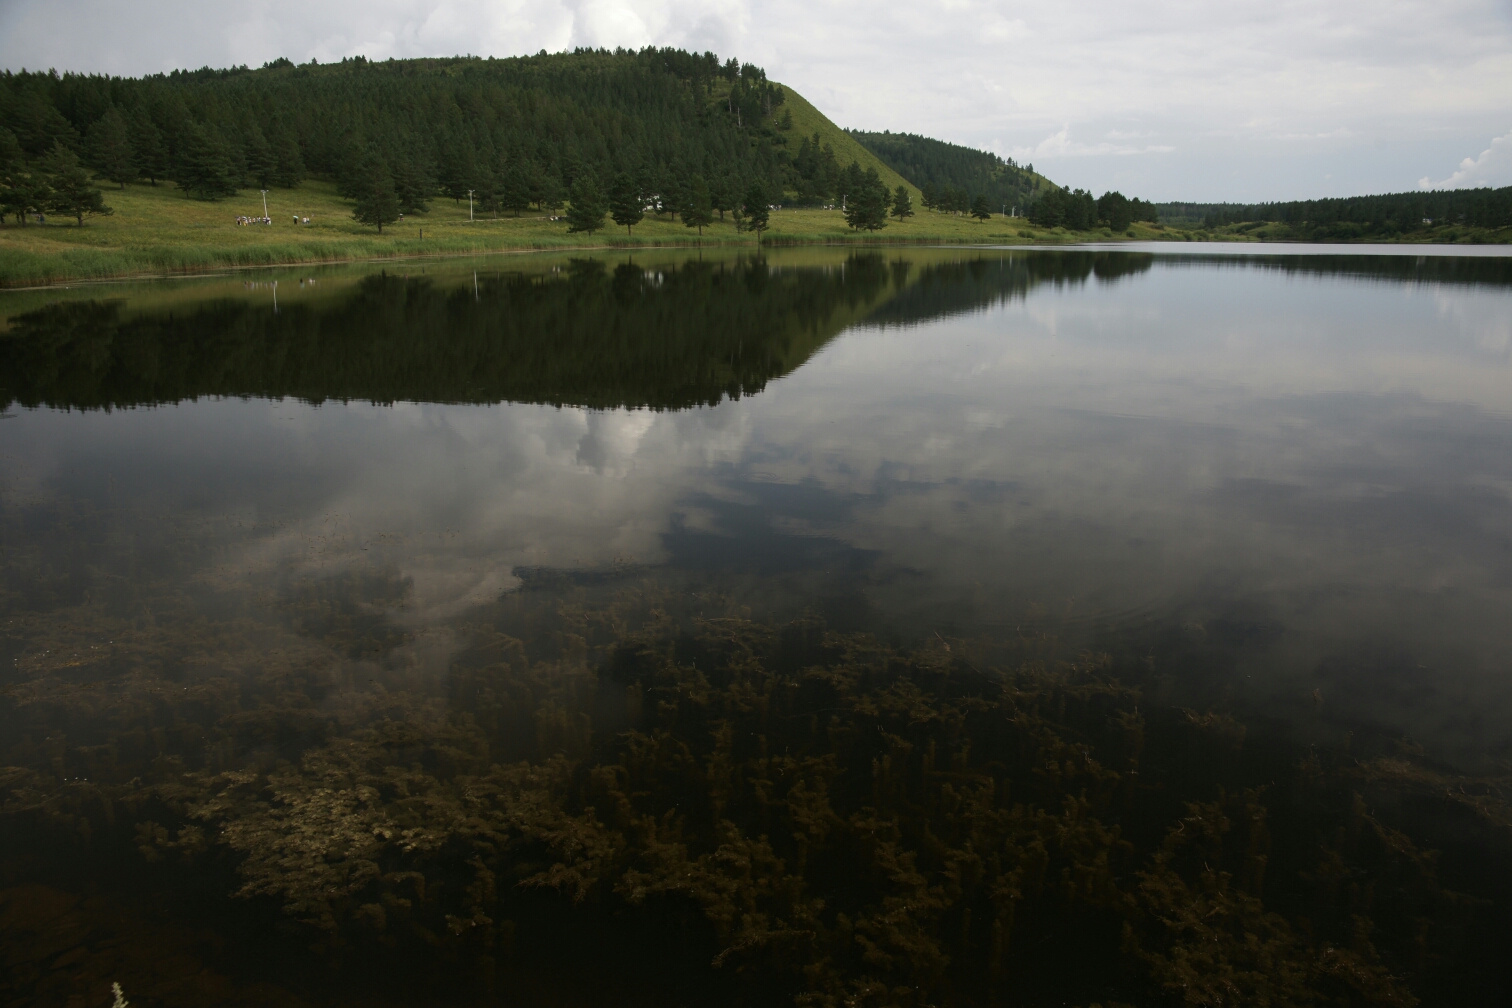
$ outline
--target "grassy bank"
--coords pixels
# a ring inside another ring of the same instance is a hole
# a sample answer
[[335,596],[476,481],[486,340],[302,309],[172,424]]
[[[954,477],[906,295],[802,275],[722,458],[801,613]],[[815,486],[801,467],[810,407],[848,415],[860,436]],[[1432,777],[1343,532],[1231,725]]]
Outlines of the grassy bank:
[[[590,248],[755,245],[753,234],[737,232],[731,220],[717,221],[700,236],[677,219],[649,217],[631,231],[612,227],[592,235],[567,233],[567,223],[536,214],[469,219],[467,204],[438,198],[426,214],[411,216],[379,232],[351,220],[351,204],[338,196],[332,183],[311,181],[294,190],[275,189],[266,194],[272,225],[237,226],[235,217],[262,215],[262,195],[251,190],[217,202],[198,201],[167,183],[154,187],[143,183],[104,190],[114,214],[78,225],[71,219],[52,218],[44,225],[0,224],[0,287],[126,277],[198,273],[224,268],[461,255],[503,251]],[[1239,224],[1198,231],[1138,223],[1120,235],[1105,229],[1083,232],[1035,227],[1022,218],[993,217],[987,221],[925,211],[873,234],[849,230],[839,210],[785,209],[774,212],[763,242],[769,245],[853,243],[964,244],[1052,244],[1120,240],[1229,241],[1307,241],[1307,234],[1283,224]],[[1512,240],[1512,231],[1438,227],[1402,235],[1388,240],[1429,243],[1505,243]],[[294,225],[295,214],[312,222]]]
[[[69,219],[50,218],[45,225],[7,223],[0,227],[0,285],[11,286],[127,276],[201,272],[220,268],[558,248],[754,244],[754,235],[735,231],[732,221],[717,221],[700,236],[677,219],[649,217],[629,233],[619,227],[588,235],[567,233],[566,224],[537,214],[469,219],[467,205],[440,198],[426,214],[409,217],[379,233],[350,219],[350,203],[338,197],[332,184],[312,181],[294,190],[271,189],[266,196],[272,225],[237,226],[237,215],[262,216],[262,196],[254,190],[215,203],[194,200],[170,184],[137,184],[104,190],[114,215],[88,219],[82,228]],[[764,241],[774,244],[853,242],[953,243],[1066,242],[1112,238],[1111,232],[1070,233],[1033,227],[1023,220],[996,217],[986,222],[926,211],[875,234],[851,232],[839,211],[785,209],[774,213]],[[1167,235],[1138,224],[1131,237],[1150,239]],[[294,214],[312,223],[294,225]]]

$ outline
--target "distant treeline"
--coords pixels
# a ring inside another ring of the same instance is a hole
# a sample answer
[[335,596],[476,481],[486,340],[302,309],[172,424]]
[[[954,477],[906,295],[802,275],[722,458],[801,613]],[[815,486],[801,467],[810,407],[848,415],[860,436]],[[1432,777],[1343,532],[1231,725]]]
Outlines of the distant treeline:
[[1442,190],[1314,200],[1252,204],[1163,203],[1158,206],[1162,220],[1200,222],[1207,227],[1252,222],[1286,223],[1306,230],[1319,238],[1398,234],[1431,226],[1503,227],[1512,225],[1512,186],[1496,189]]
[[938,193],[944,199],[947,190],[957,190],[970,196],[983,195],[994,209],[1019,207],[1021,211],[1033,199],[1043,180],[1035,176],[1032,165],[1021,166],[1011,158],[1004,159],[995,154],[914,134],[849,130],[851,135],[890,167],[928,193]]
[[992,153],[912,134],[850,130],[851,135],[901,175],[921,187],[924,207],[950,213],[1009,214],[1028,217],[1033,223],[1050,227],[1063,226],[1071,230],[1088,230],[1100,224],[1121,231],[1135,221],[1157,221],[1155,205],[1111,191],[1098,200],[1086,191],[1054,186],[1035,173],[1032,164],[1021,165]]
[[25,193],[33,169],[58,149],[69,151],[111,182],[172,180],[198,197],[213,199],[242,187],[295,186],[310,172],[347,182],[382,166],[406,210],[421,210],[436,194],[488,204],[509,197],[544,206],[558,205],[577,177],[588,172],[604,188],[622,171],[643,182],[647,199],[666,194],[702,174],[718,199],[757,183],[777,192],[798,178],[776,115],[786,96],[757,66],[676,49],[588,50],[505,59],[460,58],[375,62],[358,57],[325,66],[276,60],[260,69],[178,71],[136,79],[75,74],[7,72],[0,76],[0,131],[0,148],[12,151],[3,169],[7,213],[22,213],[36,202]]

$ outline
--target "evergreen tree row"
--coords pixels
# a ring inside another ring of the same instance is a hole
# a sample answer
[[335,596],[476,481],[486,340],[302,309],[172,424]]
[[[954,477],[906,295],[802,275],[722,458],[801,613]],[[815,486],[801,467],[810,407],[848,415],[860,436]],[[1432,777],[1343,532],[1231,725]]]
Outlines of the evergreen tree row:
[[1161,212],[1168,217],[1200,218],[1206,227],[1247,222],[1286,223],[1316,232],[1318,238],[1375,235],[1389,236],[1427,226],[1446,225],[1496,228],[1512,225],[1512,186],[1496,188],[1426,191],[1314,200],[1255,204],[1161,204]]
[[1118,231],[1126,230],[1134,221],[1157,222],[1159,210],[1154,204],[1137,198],[1131,199],[1116,191],[1108,192],[1096,199],[1086,190],[1052,186],[1045,189],[1040,197],[1030,205],[1027,216],[1035,224],[1047,227],[1061,226],[1071,230],[1086,230],[1102,225]]
[[14,214],[18,223],[25,226],[29,213],[44,217],[49,212],[75,217],[81,226],[86,215],[109,215],[113,210],[104,204],[101,191],[94,185],[90,172],[81,165],[78,156],[59,142],[45,156],[28,162],[15,137],[10,131],[0,128],[0,218]]
[[[621,172],[634,177],[653,212],[677,212],[694,175],[704,178],[713,205],[730,209],[753,182],[779,193],[792,172],[779,127],[792,121],[781,109],[786,96],[757,66],[676,49],[588,50],[505,59],[463,58],[375,62],[358,57],[327,65],[276,60],[259,69],[179,71],[136,79],[75,74],[8,72],[0,76],[0,126],[13,135],[22,165],[30,166],[59,145],[111,183],[172,180],[198,198],[215,199],[245,187],[295,186],[309,173],[335,179],[349,199],[392,187],[394,212],[422,212],[432,198],[469,199],[485,213],[518,212],[529,206],[555,210],[585,173],[604,191]],[[389,212],[387,197],[378,200],[380,218]]]

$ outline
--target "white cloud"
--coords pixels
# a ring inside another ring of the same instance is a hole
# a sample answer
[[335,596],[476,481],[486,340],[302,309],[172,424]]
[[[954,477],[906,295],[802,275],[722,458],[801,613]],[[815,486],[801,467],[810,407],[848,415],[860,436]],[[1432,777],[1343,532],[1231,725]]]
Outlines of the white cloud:
[[[1138,146],[1108,141],[1090,144],[1072,140],[1070,125],[1065,125],[1057,132],[1045,138],[1032,147],[1015,147],[1010,152],[1011,156],[1022,162],[1042,161],[1047,158],[1107,155],[1128,155],[1154,153],[1170,153],[1176,149],[1171,145],[1152,145]],[[1127,133],[1123,134],[1111,130],[1107,135],[1115,139],[1124,139],[1148,134]]]
[[1512,131],[1492,140],[1490,146],[1475,159],[1466,158],[1461,161],[1458,170],[1442,181],[1433,182],[1426,176],[1419,180],[1420,189],[1447,189],[1512,185]]

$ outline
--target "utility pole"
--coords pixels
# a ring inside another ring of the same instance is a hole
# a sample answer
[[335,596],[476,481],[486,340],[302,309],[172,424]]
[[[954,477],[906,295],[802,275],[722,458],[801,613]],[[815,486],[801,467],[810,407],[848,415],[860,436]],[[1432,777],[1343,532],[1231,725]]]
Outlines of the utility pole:
[[267,190],[262,188],[261,192],[264,206],[264,219],[270,219],[269,216],[266,199]]
[[474,220],[473,211],[473,195],[476,190],[468,190],[469,200],[469,219],[471,223]]

